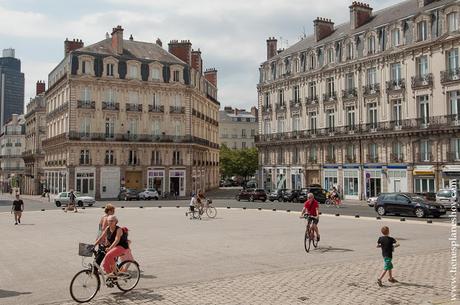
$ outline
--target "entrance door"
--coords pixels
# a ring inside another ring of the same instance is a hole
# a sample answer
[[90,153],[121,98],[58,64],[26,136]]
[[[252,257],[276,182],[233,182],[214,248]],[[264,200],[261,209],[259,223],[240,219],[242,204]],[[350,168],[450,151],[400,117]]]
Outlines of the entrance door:
[[401,192],[401,180],[399,179],[395,179],[394,182],[394,192]]
[[379,178],[370,178],[368,184],[369,182],[369,197],[377,197],[381,192],[381,179]]
[[170,191],[171,193],[177,195],[175,196],[179,196],[179,190],[180,190],[179,186],[180,178],[178,177],[171,177],[170,180]]
[[140,171],[127,171],[126,174],[125,183],[125,187],[131,189],[141,190],[142,188],[142,172]]

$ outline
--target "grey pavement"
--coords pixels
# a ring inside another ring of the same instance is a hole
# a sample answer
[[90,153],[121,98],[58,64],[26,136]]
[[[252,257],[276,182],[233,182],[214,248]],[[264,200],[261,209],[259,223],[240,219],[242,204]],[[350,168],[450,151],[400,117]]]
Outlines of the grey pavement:
[[[140,262],[143,275],[138,287],[130,293],[121,294],[114,289],[103,287],[92,304],[286,304],[446,304],[449,294],[448,265],[449,261],[448,242],[449,225],[440,223],[428,224],[414,221],[378,220],[371,218],[338,217],[323,215],[320,222],[321,237],[320,248],[308,254],[304,252],[302,241],[305,223],[295,213],[233,209],[218,209],[217,219],[189,220],[184,216],[185,208],[120,208],[116,211],[121,223],[129,228],[134,257]],[[0,276],[0,303],[5,305],[14,304],[71,304],[68,287],[72,277],[81,267],[81,260],[77,255],[77,242],[92,242],[96,236],[98,220],[102,213],[100,209],[86,209],[78,213],[65,214],[60,210],[25,213],[22,225],[12,226],[10,213],[0,213],[0,230],[3,242],[0,252],[4,264]],[[402,283],[379,288],[374,281],[382,268],[381,252],[375,246],[380,227],[385,224],[390,226],[391,234],[402,243],[394,255],[395,275]]]

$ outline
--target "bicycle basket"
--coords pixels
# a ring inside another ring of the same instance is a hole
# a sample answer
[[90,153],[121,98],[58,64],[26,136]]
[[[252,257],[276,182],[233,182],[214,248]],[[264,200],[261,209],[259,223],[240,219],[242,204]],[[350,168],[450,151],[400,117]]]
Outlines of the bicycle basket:
[[87,257],[91,257],[93,255],[94,245],[90,244],[79,243],[79,256]]

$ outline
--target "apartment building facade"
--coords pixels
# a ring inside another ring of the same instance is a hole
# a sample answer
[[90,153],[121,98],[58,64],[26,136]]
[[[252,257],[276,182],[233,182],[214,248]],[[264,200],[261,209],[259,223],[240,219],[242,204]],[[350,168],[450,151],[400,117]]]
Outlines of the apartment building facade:
[[408,0],[376,12],[367,4],[355,2],[350,6],[350,22],[335,27],[331,19],[317,18],[314,22],[314,35],[305,38],[289,48],[278,52],[276,38],[267,39],[267,61],[261,64],[258,91],[260,112],[259,117],[259,136],[256,143],[260,151],[260,183],[267,188],[298,188],[317,182],[327,189],[335,185],[339,187],[346,198],[361,199],[377,195],[382,192],[401,191],[424,193],[458,185],[460,177],[460,79],[459,52],[460,45],[459,20],[460,4],[455,1]]
[[24,149],[25,139],[25,125],[24,115],[13,114],[8,122],[2,127],[0,135],[0,182],[2,186],[2,191],[7,192],[14,188],[16,190],[20,190],[23,182],[24,168],[24,162],[22,158],[22,153]]
[[219,130],[220,144],[232,149],[243,149],[255,147],[255,137],[258,131],[258,126],[257,119],[258,121],[257,109],[256,107],[252,107],[250,112],[228,106],[219,112]]
[[170,41],[167,52],[159,39],[154,43],[135,41],[132,36],[128,39],[123,39],[123,27],[117,26],[107,38],[85,48],[81,40],[65,41],[65,58],[49,75],[49,87],[46,93],[47,138],[42,145],[46,155],[44,172],[48,186],[52,193],[71,189],[100,198],[116,198],[121,186],[138,189],[149,187],[157,189],[160,193],[169,192],[186,197],[191,191],[200,189],[207,190],[218,186],[218,127],[217,72],[214,68],[204,71],[200,50],[193,50],[190,41]]

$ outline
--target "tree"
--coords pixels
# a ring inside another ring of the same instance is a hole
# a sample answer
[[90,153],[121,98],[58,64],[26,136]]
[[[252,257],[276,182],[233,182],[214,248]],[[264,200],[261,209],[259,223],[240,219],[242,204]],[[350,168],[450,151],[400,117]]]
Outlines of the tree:
[[246,179],[254,175],[258,167],[258,152],[256,148],[243,149],[239,150],[233,150],[223,145],[220,151],[220,165],[221,175],[224,177],[240,176]]

